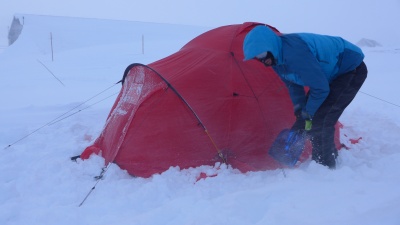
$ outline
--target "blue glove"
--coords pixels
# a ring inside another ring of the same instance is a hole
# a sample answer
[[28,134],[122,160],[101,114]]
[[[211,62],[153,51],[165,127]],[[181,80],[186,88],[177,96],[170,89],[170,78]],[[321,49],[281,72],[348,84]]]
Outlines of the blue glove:
[[305,120],[302,118],[301,113],[301,109],[296,111],[295,110],[294,116],[295,114],[296,119],[295,123],[292,125],[291,130],[296,131],[300,131],[304,130],[305,124]]

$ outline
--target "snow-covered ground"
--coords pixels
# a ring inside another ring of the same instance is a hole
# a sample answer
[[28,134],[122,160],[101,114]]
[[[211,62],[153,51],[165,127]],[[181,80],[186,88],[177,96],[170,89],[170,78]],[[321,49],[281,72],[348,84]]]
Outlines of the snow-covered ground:
[[[17,42],[0,53],[0,180],[0,224],[59,224],[96,224],[255,224],[291,225],[296,224],[400,225],[400,101],[399,97],[400,43],[387,45],[383,42],[381,47],[363,47],[369,75],[359,94],[340,119],[343,124],[342,139],[352,149],[340,151],[338,168],[333,171],[310,161],[304,163],[295,169],[287,169],[285,178],[281,170],[254,172],[243,174],[233,169],[223,167],[219,170],[208,166],[183,170],[173,168],[147,179],[132,177],[113,164],[82,206],[78,206],[96,183],[93,177],[98,176],[105,161],[97,155],[85,161],[71,162],[70,157],[81,153],[100,133],[107,115],[120,89],[120,84],[116,85],[128,65],[135,62],[147,64],[173,53],[194,37],[212,28],[166,24],[37,16],[25,15],[24,31]],[[213,174],[217,172],[218,176],[195,181],[201,172]],[[351,145],[347,139],[362,137],[358,144]],[[352,41],[364,38],[351,33]],[[53,55],[52,59],[50,32],[52,37]]]

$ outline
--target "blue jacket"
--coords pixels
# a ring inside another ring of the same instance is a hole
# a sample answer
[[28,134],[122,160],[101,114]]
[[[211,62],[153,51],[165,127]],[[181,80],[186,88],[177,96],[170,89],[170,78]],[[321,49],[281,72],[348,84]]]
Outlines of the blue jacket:
[[[312,117],[329,94],[330,90],[329,84],[338,76],[350,72],[360,65],[364,58],[361,49],[342,38],[308,33],[285,34],[280,36],[276,35],[268,26],[260,25],[252,29],[246,36],[243,46],[244,55],[246,60],[252,59],[256,56],[264,52],[270,52],[275,56],[276,65],[272,67],[288,87],[290,96],[294,106],[295,111],[302,109]],[[309,87],[309,96],[307,101],[304,87]]]

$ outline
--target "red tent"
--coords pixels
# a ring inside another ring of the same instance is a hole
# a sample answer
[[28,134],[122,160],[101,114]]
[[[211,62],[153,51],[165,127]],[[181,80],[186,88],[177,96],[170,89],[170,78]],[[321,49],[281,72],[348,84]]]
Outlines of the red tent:
[[209,31],[195,38],[184,46],[177,52],[165,58],[148,65],[132,64],[125,71],[122,88],[107,119],[104,129],[92,146],[87,147],[80,157],[86,159],[93,153],[100,154],[105,158],[106,165],[112,161],[135,176],[146,177],[165,171],[172,166],[179,166],[181,169],[203,165],[213,165],[217,162],[225,163],[244,172],[279,168],[279,164],[268,155],[268,150],[280,131],[291,126],[294,121],[293,108],[285,86],[271,68],[267,68],[254,60],[243,62],[242,42],[245,36],[257,23],[245,23],[220,27]]

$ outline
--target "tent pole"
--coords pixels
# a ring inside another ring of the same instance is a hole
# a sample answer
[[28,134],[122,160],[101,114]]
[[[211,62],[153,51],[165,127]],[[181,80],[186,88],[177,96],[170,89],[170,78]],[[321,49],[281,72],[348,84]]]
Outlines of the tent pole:
[[128,66],[125,71],[122,79],[121,82],[124,83],[125,78],[128,74],[130,70],[134,67],[138,66],[142,66],[148,69],[149,69],[159,76],[167,85],[182,101],[189,109],[194,115],[199,123],[203,128],[216,150],[218,154],[218,156],[222,159],[223,163],[227,164],[227,161],[223,154],[217,146],[216,144],[209,133],[207,129],[199,117],[194,110],[182,96],[167,80],[156,71],[150,67],[146,65],[138,63],[135,63]]

